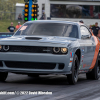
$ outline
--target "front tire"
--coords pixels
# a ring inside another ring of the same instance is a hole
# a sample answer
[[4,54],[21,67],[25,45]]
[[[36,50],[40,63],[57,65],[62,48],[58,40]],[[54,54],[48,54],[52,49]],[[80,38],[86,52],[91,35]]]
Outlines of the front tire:
[[8,75],[8,72],[0,72],[0,81],[3,82],[5,81]]
[[88,73],[86,73],[86,75],[87,79],[98,80],[100,76],[99,73],[100,75],[100,67],[98,65],[98,56],[96,62],[96,63],[92,71]]
[[74,85],[77,83],[78,79],[78,73],[79,65],[79,61],[77,55],[75,53],[72,66],[72,74],[67,75],[67,79],[69,84]]

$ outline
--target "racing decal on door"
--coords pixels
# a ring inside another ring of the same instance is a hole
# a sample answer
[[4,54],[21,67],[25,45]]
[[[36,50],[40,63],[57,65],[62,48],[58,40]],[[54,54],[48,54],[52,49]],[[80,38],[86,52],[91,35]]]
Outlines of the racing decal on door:
[[83,68],[91,66],[89,64],[87,65],[88,64],[83,64]]

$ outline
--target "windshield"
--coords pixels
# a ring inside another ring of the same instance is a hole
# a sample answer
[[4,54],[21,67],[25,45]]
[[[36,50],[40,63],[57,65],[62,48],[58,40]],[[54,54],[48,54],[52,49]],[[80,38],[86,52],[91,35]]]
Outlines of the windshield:
[[69,37],[78,38],[78,27],[75,25],[68,24],[58,23],[26,23],[14,34],[17,35],[30,35],[35,36],[33,35],[46,36],[58,36]]

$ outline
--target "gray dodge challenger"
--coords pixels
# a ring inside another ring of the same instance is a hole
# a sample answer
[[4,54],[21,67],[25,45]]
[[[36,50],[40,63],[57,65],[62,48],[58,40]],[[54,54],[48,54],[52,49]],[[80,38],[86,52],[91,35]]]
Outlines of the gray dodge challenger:
[[33,77],[37,77],[40,75],[44,75],[53,74],[57,75],[59,74],[66,75],[67,81],[71,84],[76,84],[78,80],[78,75],[84,73],[86,74],[87,79],[91,79],[98,80],[99,78],[99,68],[98,64],[99,46],[99,42],[98,38],[94,36],[92,32],[83,24],[77,23],[79,22],[59,21],[46,21],[48,20],[43,21],[39,20],[40,21],[30,21],[25,23],[15,32],[13,36],[8,38],[2,39],[0,39],[0,81],[5,81],[7,77],[9,72],[19,74],[26,74],[29,76]]

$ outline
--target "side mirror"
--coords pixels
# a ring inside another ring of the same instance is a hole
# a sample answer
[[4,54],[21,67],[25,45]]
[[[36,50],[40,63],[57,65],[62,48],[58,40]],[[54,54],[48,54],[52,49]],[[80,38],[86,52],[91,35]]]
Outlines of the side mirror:
[[82,34],[81,39],[87,39],[91,37],[88,35],[83,35]]

